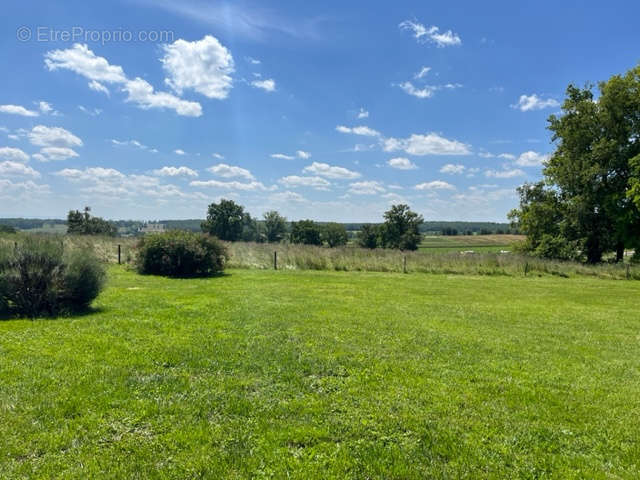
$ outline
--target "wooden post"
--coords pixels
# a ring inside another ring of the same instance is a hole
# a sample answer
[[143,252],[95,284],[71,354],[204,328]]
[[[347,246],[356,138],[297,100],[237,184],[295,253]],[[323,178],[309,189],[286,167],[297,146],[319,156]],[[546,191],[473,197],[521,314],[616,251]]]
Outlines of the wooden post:
[[274,263],[274,270],[277,270],[277,251],[274,251],[273,261]]
[[403,273],[407,274],[407,260],[406,256],[407,255],[403,256]]
[[118,250],[117,248],[118,256],[118,263],[120,266],[121,262],[121,246],[122,245],[118,244]]

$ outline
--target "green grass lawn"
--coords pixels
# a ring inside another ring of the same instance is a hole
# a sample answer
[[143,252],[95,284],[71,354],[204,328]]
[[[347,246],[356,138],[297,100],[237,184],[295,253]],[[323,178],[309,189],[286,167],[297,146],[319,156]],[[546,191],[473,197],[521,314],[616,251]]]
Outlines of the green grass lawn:
[[141,276],[113,266],[107,290],[98,299],[95,313],[75,318],[0,321],[0,478],[381,478],[638,478],[640,474],[640,282],[574,278],[526,278],[366,273],[233,270],[223,277],[199,280],[174,280]]

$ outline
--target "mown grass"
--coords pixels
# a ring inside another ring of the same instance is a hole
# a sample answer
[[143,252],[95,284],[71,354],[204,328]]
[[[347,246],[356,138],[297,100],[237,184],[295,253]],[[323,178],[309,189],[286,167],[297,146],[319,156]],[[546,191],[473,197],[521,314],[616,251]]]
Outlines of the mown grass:
[[526,278],[341,272],[233,270],[218,279],[176,280],[137,275],[121,267],[111,267],[109,288],[97,300],[94,312],[81,317],[46,320],[9,320],[0,322],[0,478],[405,478],[638,478],[640,474],[640,318],[637,313],[640,283],[581,278],[532,277]]

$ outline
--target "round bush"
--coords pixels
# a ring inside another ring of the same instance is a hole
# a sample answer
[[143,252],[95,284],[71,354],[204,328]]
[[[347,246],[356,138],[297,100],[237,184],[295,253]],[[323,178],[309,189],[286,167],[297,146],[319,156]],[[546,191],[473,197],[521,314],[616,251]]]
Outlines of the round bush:
[[210,235],[183,231],[172,231],[164,233],[152,234],[143,237],[139,242],[137,248],[136,268],[139,273],[175,277],[199,277],[210,276],[223,271],[228,254],[224,245],[216,238]]
[[76,251],[66,255],[61,242],[47,238],[35,237],[27,237],[14,248],[5,247],[0,255],[0,310],[33,317],[45,315],[55,315],[86,308],[99,293],[103,286],[105,275],[104,269],[91,250]]

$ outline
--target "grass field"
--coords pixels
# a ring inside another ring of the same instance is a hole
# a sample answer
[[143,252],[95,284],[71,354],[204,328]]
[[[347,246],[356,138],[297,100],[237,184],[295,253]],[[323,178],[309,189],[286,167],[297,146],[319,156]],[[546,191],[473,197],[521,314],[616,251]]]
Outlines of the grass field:
[[441,235],[435,236],[424,236],[418,250],[423,252],[434,253],[447,253],[465,251],[472,251],[478,253],[497,253],[505,250],[510,251],[514,244],[523,240],[526,237],[519,235],[471,235],[445,236]]
[[109,287],[99,298],[92,313],[76,318],[0,321],[0,478],[385,478],[636,478],[640,477],[640,321],[638,310],[640,282],[577,278],[527,278],[343,272],[232,270],[217,279],[177,280],[139,276],[121,267],[111,267]]

